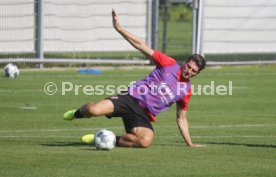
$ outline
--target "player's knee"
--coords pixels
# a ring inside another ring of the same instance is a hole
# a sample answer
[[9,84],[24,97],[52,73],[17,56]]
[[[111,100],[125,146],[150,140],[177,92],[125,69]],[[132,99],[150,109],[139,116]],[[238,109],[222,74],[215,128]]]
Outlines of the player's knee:
[[143,148],[147,148],[151,145],[152,141],[152,138],[150,137],[145,136],[139,139],[139,147]]

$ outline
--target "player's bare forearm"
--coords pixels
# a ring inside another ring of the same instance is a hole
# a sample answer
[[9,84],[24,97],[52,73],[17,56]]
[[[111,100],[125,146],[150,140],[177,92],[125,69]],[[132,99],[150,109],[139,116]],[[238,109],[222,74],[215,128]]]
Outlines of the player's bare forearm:
[[145,42],[141,40],[141,39],[125,30],[126,29],[121,28],[118,32],[134,47],[140,51],[145,55],[148,57],[151,57],[153,53],[153,50],[148,47]]
[[117,32],[119,32],[132,46],[140,51],[145,55],[149,57],[151,57],[154,51],[149,47],[147,46],[145,42],[138,37],[131,33],[126,30],[120,26],[119,18],[115,11],[114,12],[114,8],[112,11],[113,25]]
[[177,124],[181,134],[183,137],[183,138],[188,146],[193,144],[191,139],[190,136],[188,128],[188,125],[186,117],[186,113],[184,112],[181,111],[183,110],[178,110],[177,117]]
[[180,131],[183,137],[183,138],[188,146],[193,147],[204,147],[205,145],[198,144],[194,144],[191,139],[189,131],[188,123],[186,115],[186,111],[179,109],[177,111],[177,124]]

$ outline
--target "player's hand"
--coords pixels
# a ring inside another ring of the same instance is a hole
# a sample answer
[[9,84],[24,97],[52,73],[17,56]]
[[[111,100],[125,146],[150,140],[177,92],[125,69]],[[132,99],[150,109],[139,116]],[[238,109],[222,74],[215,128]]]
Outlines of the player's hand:
[[189,147],[197,148],[204,147],[208,147],[206,145],[198,144],[193,144],[195,143],[191,144],[190,143]]
[[118,30],[118,29],[120,26],[119,17],[116,13],[114,9],[112,9],[112,13],[113,27]]

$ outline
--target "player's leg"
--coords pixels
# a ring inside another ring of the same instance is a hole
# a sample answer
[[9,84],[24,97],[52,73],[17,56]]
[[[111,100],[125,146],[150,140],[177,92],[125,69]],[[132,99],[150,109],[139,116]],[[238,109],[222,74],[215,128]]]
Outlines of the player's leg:
[[113,113],[114,109],[114,105],[113,104],[110,100],[106,99],[105,99],[95,103],[88,103],[84,105],[80,108],[80,113],[85,117],[89,117],[98,116],[107,115]]
[[87,118],[95,116],[99,116],[106,115],[113,113],[114,109],[114,105],[113,104],[110,100],[106,99],[95,103],[88,103],[80,107],[80,109],[76,110],[71,110],[64,113],[64,119],[67,120],[71,120],[75,118]]
[[149,119],[143,110],[139,110],[139,108],[136,108],[136,110],[135,114],[130,114],[123,117],[122,118],[124,125],[126,133],[117,139],[117,144],[118,146],[127,147],[132,147],[145,148],[150,146],[153,140],[154,134],[154,130],[152,125]]
[[150,146],[152,142],[154,135],[152,130],[148,128],[144,127],[134,127],[136,128],[132,128],[130,133],[127,133],[120,137],[118,139],[117,145],[123,147],[131,147],[142,148],[146,148]]

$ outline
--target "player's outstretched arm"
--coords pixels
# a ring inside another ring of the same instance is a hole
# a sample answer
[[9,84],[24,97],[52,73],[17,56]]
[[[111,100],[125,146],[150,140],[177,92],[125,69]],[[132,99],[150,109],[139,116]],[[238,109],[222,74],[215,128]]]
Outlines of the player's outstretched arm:
[[194,144],[191,139],[189,131],[188,123],[186,115],[186,111],[179,108],[177,108],[177,124],[180,131],[187,145],[191,147],[205,147],[205,145],[198,144]]
[[138,37],[131,33],[127,31],[123,28],[120,25],[119,17],[116,13],[114,9],[112,9],[113,26],[116,30],[118,32],[134,47],[140,51],[145,55],[149,57],[151,57],[154,51],[148,46],[147,46],[145,42]]

